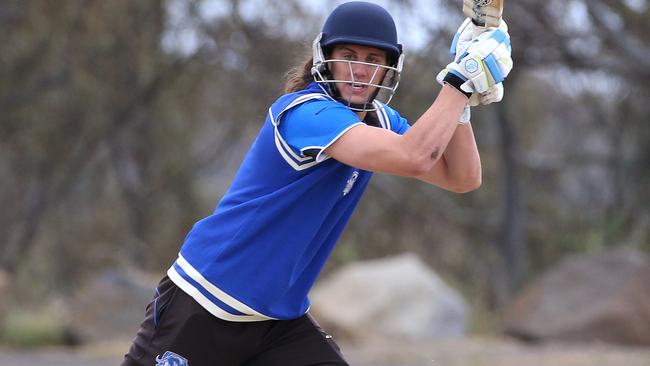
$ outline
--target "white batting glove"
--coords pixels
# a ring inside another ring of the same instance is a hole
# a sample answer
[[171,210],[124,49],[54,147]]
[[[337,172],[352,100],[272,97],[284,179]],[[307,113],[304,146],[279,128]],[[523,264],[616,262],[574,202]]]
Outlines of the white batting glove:
[[[504,95],[504,87],[502,82],[491,87],[484,93],[473,93],[470,97],[468,102],[469,106],[487,105],[492,103],[499,102],[503,99]],[[440,85],[444,85],[444,79],[448,70],[444,69],[437,75],[436,80]]]
[[458,123],[462,125],[468,124],[470,123],[471,115],[471,107],[468,105],[467,105],[464,110],[462,115],[459,118],[459,119]]
[[458,123],[462,125],[469,124],[471,119],[471,108],[480,104],[485,105],[500,101],[503,99],[504,91],[503,85],[504,84],[500,83],[493,86],[485,93],[474,93],[470,98],[462,114],[459,118]]
[[487,105],[492,103],[499,102],[503,99],[504,92],[503,83],[499,83],[489,88],[486,93],[474,93],[469,99],[468,104],[465,108],[463,113],[459,119],[459,124],[466,124],[470,123],[471,115],[471,107],[482,105]]
[[469,44],[481,34],[489,30],[489,28],[484,27],[480,27],[474,24],[468,16],[463,22],[455,33],[450,46],[449,53],[455,61],[457,58],[457,56],[462,55],[464,51],[468,48]]
[[[470,44],[482,34],[494,28],[490,28],[478,26],[472,22],[471,18],[467,17],[460,26],[454,36],[450,48],[449,53],[455,60],[466,51]],[[504,88],[502,82],[491,87],[484,93],[475,93],[470,97],[469,106],[485,105],[502,101],[504,93]],[[502,18],[499,28],[505,32],[509,31],[507,24]],[[442,84],[442,77],[437,81]]]
[[474,93],[469,99],[468,103],[470,106],[487,105],[492,103],[499,102],[503,99],[504,93],[504,87],[502,82],[491,87],[484,93]]
[[[457,61],[460,56],[464,53],[473,41],[477,40],[480,35],[488,31],[494,30],[495,28],[482,27],[475,25],[469,17],[463,21],[454,36],[448,53]],[[504,19],[502,19],[498,28],[502,30],[503,32],[508,33],[508,26]]]
[[451,85],[468,96],[475,92],[484,93],[491,87],[502,82],[512,69],[513,65],[511,54],[510,38],[507,32],[500,29],[495,29],[481,34],[476,40],[472,41],[467,50],[454,61],[447,65],[446,70],[443,70],[443,81]]

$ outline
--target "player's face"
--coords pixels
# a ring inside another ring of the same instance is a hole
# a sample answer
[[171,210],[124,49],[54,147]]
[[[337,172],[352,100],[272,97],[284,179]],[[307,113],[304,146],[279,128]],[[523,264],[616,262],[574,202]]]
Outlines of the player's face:
[[365,84],[380,84],[386,72],[385,68],[373,65],[387,66],[387,56],[385,51],[376,48],[357,45],[335,45],[329,58],[332,60],[343,60],[340,62],[333,62],[330,64],[332,76],[334,80],[341,80],[346,82],[336,83],[339,93],[343,99],[355,104],[362,104],[370,101],[377,87],[370,86]]

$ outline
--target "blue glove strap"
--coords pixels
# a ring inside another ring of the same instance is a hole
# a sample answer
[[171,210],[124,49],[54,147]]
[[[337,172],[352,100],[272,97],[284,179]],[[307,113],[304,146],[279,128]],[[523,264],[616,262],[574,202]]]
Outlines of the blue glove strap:
[[456,53],[456,49],[459,38],[461,34],[460,33],[456,33],[452,41],[449,51],[450,56],[454,57]]
[[505,78],[502,73],[500,68],[493,54],[488,55],[483,61],[485,65],[486,65],[490,72],[490,73],[495,81],[495,84],[502,82]]

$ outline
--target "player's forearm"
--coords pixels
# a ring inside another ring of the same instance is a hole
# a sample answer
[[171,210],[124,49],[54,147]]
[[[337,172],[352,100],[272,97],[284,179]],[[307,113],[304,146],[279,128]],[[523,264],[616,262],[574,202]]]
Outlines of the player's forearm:
[[482,172],[480,158],[478,150],[471,125],[467,124],[458,126],[444,153],[444,157],[446,164],[448,178],[452,183],[454,187],[457,187],[456,191],[462,192],[466,192],[477,189],[481,185],[482,177]]
[[436,163],[431,170],[417,177],[418,179],[452,192],[463,193],[477,189],[481,184],[481,169],[480,160],[471,128],[468,124],[464,126],[458,126],[443,155]]
[[445,151],[458,125],[458,120],[467,102],[467,97],[450,86],[445,85],[432,105],[416,122],[413,126],[404,136],[405,147],[408,151],[411,159],[418,164],[421,168],[422,173],[425,173],[432,168]]

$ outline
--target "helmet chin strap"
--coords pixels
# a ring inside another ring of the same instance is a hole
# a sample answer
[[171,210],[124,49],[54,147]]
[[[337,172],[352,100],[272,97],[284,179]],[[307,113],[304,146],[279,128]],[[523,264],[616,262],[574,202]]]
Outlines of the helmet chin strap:
[[361,112],[367,112],[375,109],[373,104],[371,103],[365,103],[361,104],[357,103],[348,103],[346,104],[351,110]]

